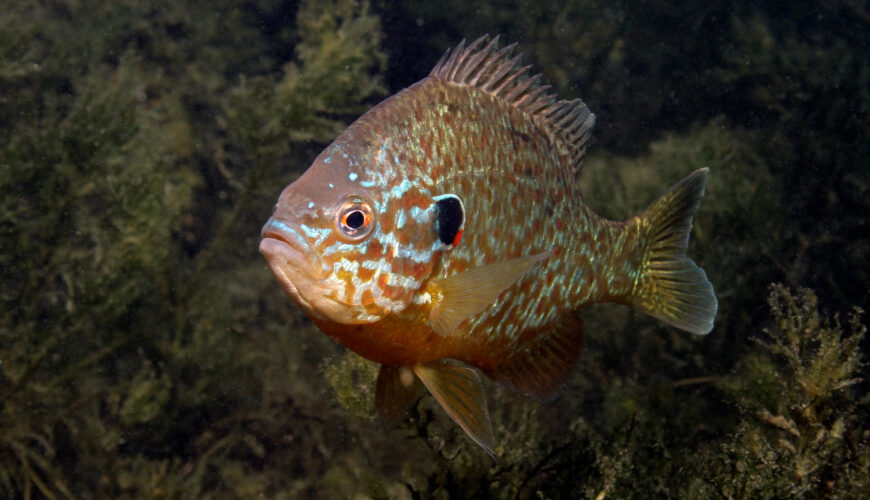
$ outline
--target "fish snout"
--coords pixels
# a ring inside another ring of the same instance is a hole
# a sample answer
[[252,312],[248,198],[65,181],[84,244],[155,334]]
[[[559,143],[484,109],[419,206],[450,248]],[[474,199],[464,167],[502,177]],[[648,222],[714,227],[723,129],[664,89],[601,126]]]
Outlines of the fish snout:
[[329,269],[324,268],[322,259],[301,234],[290,225],[282,221],[271,218],[264,226],[261,232],[261,240],[259,249],[277,276],[278,272],[275,266],[280,267],[284,274],[288,277],[303,275],[311,280],[320,280],[325,279]]

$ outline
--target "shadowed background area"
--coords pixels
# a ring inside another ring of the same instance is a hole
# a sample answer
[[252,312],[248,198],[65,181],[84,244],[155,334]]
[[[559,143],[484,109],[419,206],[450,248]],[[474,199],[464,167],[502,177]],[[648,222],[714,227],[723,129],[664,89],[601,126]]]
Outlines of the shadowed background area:
[[[870,487],[870,437],[864,331],[857,308],[869,308],[870,200],[870,13],[858,2],[672,2],[586,1],[552,2],[220,1],[210,3],[126,0],[121,2],[0,0],[0,400],[0,498],[162,497],[231,498],[267,497],[478,498],[674,497],[858,497]],[[563,98],[581,97],[599,118],[581,179],[586,203],[605,216],[624,220],[696,168],[711,167],[706,196],[696,219],[689,253],[708,273],[721,301],[714,331],[707,337],[690,336],[620,306],[595,307],[585,313],[586,337],[577,373],[560,399],[544,407],[490,383],[497,442],[495,460],[473,446],[428,397],[421,400],[397,429],[386,429],[373,416],[375,366],[328,341],[286,298],[257,251],[259,232],[282,188],[297,177],[340,131],[378,101],[425,76],[447,48],[486,33],[503,35]]]

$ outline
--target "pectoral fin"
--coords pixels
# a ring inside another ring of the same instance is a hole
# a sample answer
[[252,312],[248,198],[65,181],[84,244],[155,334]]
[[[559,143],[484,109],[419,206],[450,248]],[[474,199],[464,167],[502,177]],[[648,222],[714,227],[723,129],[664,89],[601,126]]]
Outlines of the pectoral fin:
[[483,310],[497,299],[499,295],[516,281],[531,267],[538,262],[550,256],[551,252],[537,254],[488,264],[474,268],[441,280],[433,280],[429,286],[434,302],[428,318],[434,331],[443,336],[451,335],[465,319]]
[[377,380],[375,399],[377,410],[382,419],[389,425],[395,425],[409,408],[420,396],[423,388],[420,382],[410,367],[402,367],[382,365]]
[[473,440],[490,454],[494,456],[494,438],[488,412],[485,394],[481,378],[478,372],[471,368],[440,361],[426,364],[418,364],[413,367],[414,372],[447,413]]

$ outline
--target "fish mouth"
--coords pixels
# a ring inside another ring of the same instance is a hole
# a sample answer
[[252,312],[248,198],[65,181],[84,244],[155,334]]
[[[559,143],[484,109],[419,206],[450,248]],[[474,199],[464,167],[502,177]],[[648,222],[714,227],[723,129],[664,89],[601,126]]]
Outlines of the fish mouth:
[[294,228],[283,222],[270,219],[263,229],[259,249],[287,295],[295,302],[300,305],[307,314],[315,319],[328,320],[344,324],[356,324],[369,323],[380,319],[380,315],[375,314],[361,305],[350,305],[346,299],[345,283],[336,278],[320,256],[302,237]]
[[322,261],[313,249],[289,226],[280,222],[270,220],[263,228],[259,250],[264,256],[268,264],[281,285],[290,298],[302,306],[305,311],[317,317],[321,317],[314,306],[312,299],[316,299],[320,288],[319,284],[328,276],[328,270],[323,268]]

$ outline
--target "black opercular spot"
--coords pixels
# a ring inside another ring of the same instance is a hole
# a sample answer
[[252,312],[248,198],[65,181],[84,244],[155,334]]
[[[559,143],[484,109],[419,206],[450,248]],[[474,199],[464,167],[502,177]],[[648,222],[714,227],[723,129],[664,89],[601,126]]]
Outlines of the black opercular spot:
[[463,206],[458,197],[452,195],[448,195],[437,201],[438,210],[437,215],[437,232],[440,241],[446,245],[452,245],[464,222],[464,211]]
[[364,214],[360,211],[355,211],[347,215],[346,220],[347,226],[353,229],[357,229],[363,225],[365,219]]

